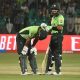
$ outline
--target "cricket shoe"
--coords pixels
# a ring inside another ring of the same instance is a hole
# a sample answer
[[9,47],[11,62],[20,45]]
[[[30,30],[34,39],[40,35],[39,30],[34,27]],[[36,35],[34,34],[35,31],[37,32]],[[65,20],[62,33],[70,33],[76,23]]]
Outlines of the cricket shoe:
[[41,73],[39,72],[33,73],[35,72],[31,72],[32,75],[41,75]]
[[53,72],[53,75],[61,75],[62,73],[61,72],[57,73],[58,72]]
[[42,75],[42,73],[40,72],[35,73],[38,75]]
[[25,73],[21,73],[21,75],[29,75],[31,73],[26,72]]
[[53,75],[53,72],[51,71],[49,71],[45,74],[49,75]]

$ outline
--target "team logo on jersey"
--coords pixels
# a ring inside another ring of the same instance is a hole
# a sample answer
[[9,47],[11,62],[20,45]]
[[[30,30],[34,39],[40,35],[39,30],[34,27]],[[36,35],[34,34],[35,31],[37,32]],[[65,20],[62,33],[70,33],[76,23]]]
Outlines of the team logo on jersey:
[[63,19],[60,19],[60,23],[63,23]]

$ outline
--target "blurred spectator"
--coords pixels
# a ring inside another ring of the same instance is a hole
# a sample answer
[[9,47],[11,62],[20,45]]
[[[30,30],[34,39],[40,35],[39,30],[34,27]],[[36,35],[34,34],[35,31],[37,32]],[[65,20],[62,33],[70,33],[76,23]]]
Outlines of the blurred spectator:
[[63,2],[61,2],[61,12],[62,14],[66,14],[68,4],[69,3],[63,0]]
[[42,22],[47,23],[45,24],[50,24],[49,21],[50,20],[49,16],[49,12],[47,8],[47,7],[44,6],[42,10],[43,10],[42,13]]
[[34,1],[31,5],[30,3],[29,10],[29,19],[30,25],[34,26],[35,24],[36,26],[37,21],[36,23],[37,19],[36,20],[37,16],[36,3]]
[[29,24],[29,12],[28,3],[26,2],[25,1],[21,7],[22,12],[23,10],[24,16],[24,27],[29,26],[30,22]]
[[25,13],[29,13],[29,10],[27,2],[24,2],[21,7],[21,8]]
[[22,5],[26,0],[16,0],[18,4]]
[[47,24],[49,24],[49,20],[50,22],[49,17],[49,12],[47,7],[47,3],[46,2],[42,2],[39,6],[37,16],[38,16],[37,21],[37,25],[39,25],[43,22]]
[[12,32],[13,24],[11,22],[10,18],[7,18],[6,28],[9,34],[10,33]]
[[73,17],[67,17],[67,27],[66,25],[67,29],[67,34],[75,34],[74,29],[75,24],[74,26],[75,18]]
[[14,25],[16,33],[20,31],[18,30],[21,30],[24,26],[24,14],[22,10],[20,10],[17,14],[14,19]]
[[68,16],[73,16],[71,17],[75,16],[75,4],[71,2],[69,2],[68,5],[67,12]]
[[80,33],[80,17],[76,17],[75,20],[75,32],[78,36]]
[[6,22],[6,18],[4,16],[0,16],[0,35],[2,33],[6,33],[5,30]]
[[[14,30],[15,34],[17,32],[24,27],[32,25],[39,25],[43,22],[48,23],[46,24],[50,25],[50,17],[51,17],[49,13],[50,7],[53,3],[56,3],[61,6],[61,11],[60,11],[65,17],[66,15],[66,22],[65,27],[66,25],[66,30],[63,31],[66,31],[66,35],[67,33],[69,34],[73,34],[76,30],[77,32],[78,27],[74,28],[75,27],[74,25],[75,23],[79,23],[78,20],[79,20],[78,18],[80,15],[80,0],[48,0],[50,1],[44,0],[37,0],[39,1],[31,0],[0,0],[0,30],[1,28],[0,34],[1,32],[4,33],[8,33],[4,30],[6,29],[5,22],[6,24],[6,19],[9,18],[10,18],[11,23],[14,25],[15,31]],[[2,27],[3,26],[5,27]]]
[[12,14],[12,6],[9,4],[5,3],[4,6],[4,16],[9,17],[7,18],[11,18]]
[[76,0],[75,3],[77,3],[76,7],[75,10],[76,8],[76,12],[77,14],[75,15],[80,16],[80,0]]

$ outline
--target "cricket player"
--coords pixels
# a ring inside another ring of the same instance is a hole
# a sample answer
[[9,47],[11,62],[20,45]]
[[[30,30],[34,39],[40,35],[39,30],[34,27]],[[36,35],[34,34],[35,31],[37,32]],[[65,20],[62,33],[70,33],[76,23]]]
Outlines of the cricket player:
[[[31,68],[34,74],[38,73],[37,72],[37,68],[36,57],[35,56],[37,52],[34,46],[35,46],[38,41],[38,40],[42,40],[46,38],[47,37],[47,33],[45,29],[47,26],[45,23],[43,23],[39,26],[30,26],[25,28],[21,30],[17,33],[16,42],[17,40],[17,51],[19,55],[19,59],[21,70],[22,73],[20,74],[25,75],[27,74],[27,69],[26,58],[28,55],[28,59],[30,63]],[[31,42],[32,39],[34,39],[32,43]]]
[[[58,5],[57,4],[53,4],[51,7],[51,17],[52,15],[51,23],[51,27],[54,27],[50,30],[48,30],[51,35],[51,38],[49,46],[48,55],[46,69],[45,73],[46,71],[46,74],[50,74],[59,75],[61,74],[61,68],[62,54],[62,47],[63,33],[64,20],[64,16],[61,14],[60,13],[60,9]],[[52,68],[54,63],[55,63],[55,72],[52,72]]]

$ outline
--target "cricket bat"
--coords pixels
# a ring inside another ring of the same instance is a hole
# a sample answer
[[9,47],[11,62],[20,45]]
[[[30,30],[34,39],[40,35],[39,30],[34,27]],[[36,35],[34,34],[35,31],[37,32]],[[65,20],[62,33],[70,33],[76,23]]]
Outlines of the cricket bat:
[[49,50],[49,46],[46,51],[46,53],[42,62],[41,69],[42,74],[46,73],[45,72],[47,59],[48,54]]

